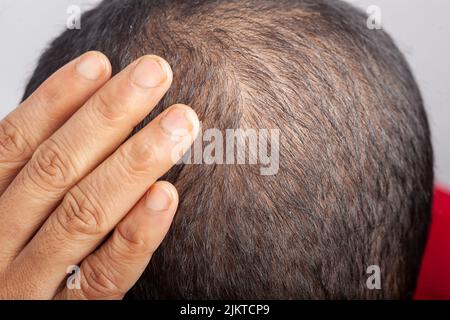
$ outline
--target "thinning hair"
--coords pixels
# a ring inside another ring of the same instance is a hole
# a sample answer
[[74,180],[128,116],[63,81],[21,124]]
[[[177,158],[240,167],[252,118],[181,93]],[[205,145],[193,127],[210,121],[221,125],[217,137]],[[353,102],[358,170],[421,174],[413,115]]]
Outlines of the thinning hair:
[[[154,54],[164,57],[174,69],[173,86],[158,106],[135,130],[139,130],[165,108],[175,103],[186,103],[196,110],[205,128],[271,128],[280,130],[280,168],[276,175],[262,176],[257,165],[177,165],[164,178],[177,185],[181,200],[172,228],[142,277],[130,293],[129,298],[175,299],[366,298],[409,298],[414,289],[427,232],[433,183],[433,159],[429,128],[420,93],[404,58],[388,35],[383,30],[368,30],[364,15],[346,3],[329,0],[202,0],[192,1],[170,0],[113,0],[104,2],[82,16],[82,30],[68,30],[56,39],[42,56],[25,93],[26,98],[51,74],[70,60],[89,50],[99,50],[109,56],[115,74],[141,55]],[[366,285],[369,265],[377,265],[381,268],[382,290],[369,290]]]

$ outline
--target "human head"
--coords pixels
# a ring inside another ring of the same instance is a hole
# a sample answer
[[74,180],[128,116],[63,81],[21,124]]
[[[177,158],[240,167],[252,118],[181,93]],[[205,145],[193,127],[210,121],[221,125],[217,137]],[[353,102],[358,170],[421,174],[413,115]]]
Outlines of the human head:
[[[112,0],[102,2],[97,8],[82,15],[81,30],[68,30],[56,39],[42,56],[25,93],[25,98],[51,74],[70,60],[88,50],[99,50],[109,56],[115,74],[141,55],[155,54],[167,59],[174,71],[173,86],[157,108],[135,129],[135,133],[166,107],[176,103],[187,103],[197,111],[205,129],[280,129],[279,168],[275,175],[261,175],[260,165],[180,165],[171,170],[165,178],[177,185],[181,201],[172,229],[143,276],[129,296],[140,298],[251,298],[408,298],[413,291],[427,231],[433,178],[430,134],[421,96],[404,58],[385,31],[367,29],[364,15],[343,2],[327,0],[208,0],[192,1],[170,0]],[[368,290],[366,268],[371,265],[381,266],[382,290]]]

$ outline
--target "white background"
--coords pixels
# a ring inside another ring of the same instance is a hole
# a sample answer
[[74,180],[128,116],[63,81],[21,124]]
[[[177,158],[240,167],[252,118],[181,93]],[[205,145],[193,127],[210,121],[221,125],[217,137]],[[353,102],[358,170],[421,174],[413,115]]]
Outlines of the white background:
[[[433,132],[433,141],[435,148],[437,182],[450,187],[450,128],[448,124],[450,117],[450,1],[446,0],[354,0],[350,1],[365,10],[371,5],[377,5],[381,8],[383,26],[389,31],[408,58],[423,93]],[[83,9],[91,8],[99,0],[0,0],[0,39],[1,43],[0,62],[0,117],[6,115],[19,101],[25,85],[35,66],[38,58],[50,40],[60,33],[64,28],[68,17],[67,8],[71,5],[78,5]]]

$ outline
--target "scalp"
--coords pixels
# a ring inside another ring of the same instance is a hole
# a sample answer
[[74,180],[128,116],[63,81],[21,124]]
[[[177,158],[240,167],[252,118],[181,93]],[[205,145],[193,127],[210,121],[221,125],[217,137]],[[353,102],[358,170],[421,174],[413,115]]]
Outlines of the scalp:
[[[203,121],[203,128],[278,128],[281,132],[279,173],[274,176],[263,177],[256,166],[217,165],[177,166],[165,177],[179,188],[181,202],[172,229],[130,297],[141,298],[264,298],[402,298],[410,296],[414,288],[428,223],[433,178],[430,133],[419,91],[404,59],[388,35],[365,27],[365,18],[360,12],[341,2],[297,0],[193,1],[161,0],[157,1],[107,1],[84,15],[80,32],[68,31],[56,39],[41,59],[25,96],[58,67],[86,50],[100,50],[110,57],[115,74],[142,54],[157,54],[168,60],[174,71],[174,85],[155,111],[136,128],[135,133],[166,107],[179,102],[191,105]],[[380,265],[383,275],[383,288],[377,292],[366,289],[366,267]]]

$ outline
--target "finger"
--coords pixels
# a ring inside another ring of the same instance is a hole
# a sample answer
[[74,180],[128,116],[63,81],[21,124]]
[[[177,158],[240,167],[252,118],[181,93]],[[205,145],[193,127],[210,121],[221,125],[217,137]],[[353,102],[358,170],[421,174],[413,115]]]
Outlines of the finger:
[[5,192],[0,200],[0,217],[4,224],[0,226],[0,243],[6,244],[0,251],[7,252],[11,259],[17,254],[60,201],[69,189],[112,153],[126,138],[137,124],[154,108],[169,88],[172,80],[172,73],[167,62],[157,56],[145,56],[132,64],[112,79],[101,89],[53,135],[39,147],[29,162]]
[[168,231],[172,222],[178,202],[178,195],[174,186],[166,182],[157,182],[146,195],[117,227],[109,240],[95,252],[86,258],[81,265],[80,271],[80,285],[78,290],[67,286],[57,295],[56,299],[86,299],[90,300],[107,299],[122,299],[137,281],[150,261],[152,255],[160,245]]
[[38,89],[15,110],[0,122],[0,194],[3,192],[20,170],[28,161],[39,144],[46,139],[64,123],[75,111],[85,103],[92,94],[96,91],[110,78],[111,68],[109,61],[104,55],[98,52],[89,52],[64,66],[43,83]]
[[68,192],[61,204],[50,217],[32,240],[11,265],[16,271],[15,276],[22,275],[31,269],[37,271],[27,276],[28,282],[40,284],[42,290],[49,294],[56,289],[64,277],[66,268],[71,265],[76,265],[94,250],[131,209],[151,186],[156,181],[174,165],[190,147],[199,131],[199,121],[194,111],[187,106],[177,105],[167,110],[120,148],[94,171]]

